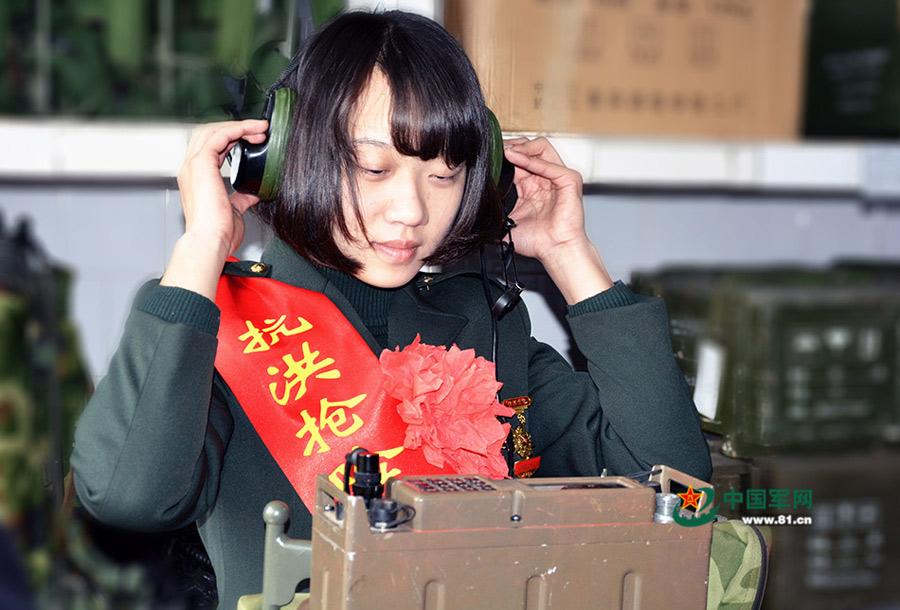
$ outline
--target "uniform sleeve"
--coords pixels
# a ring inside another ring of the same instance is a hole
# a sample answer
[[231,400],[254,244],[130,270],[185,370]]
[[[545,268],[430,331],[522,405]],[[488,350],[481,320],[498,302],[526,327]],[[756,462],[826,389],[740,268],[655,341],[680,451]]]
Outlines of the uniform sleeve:
[[568,321],[577,345],[588,361],[588,373],[574,373],[568,363],[551,348],[536,341],[532,341],[529,365],[529,383],[535,405],[545,405],[535,409],[529,425],[539,445],[536,452],[542,460],[538,476],[593,475],[603,468],[616,475],[627,475],[646,470],[657,464],[667,465],[703,480],[708,480],[711,474],[710,456],[688,386],[673,356],[665,307],[663,301],[634,295],[623,285],[617,285],[609,295],[599,295],[570,309]]
[[234,424],[221,393],[213,390],[214,364],[217,344],[218,308],[206,298],[185,290],[152,284],[145,286],[138,295],[106,377],[102,380],[77,425],[72,462],[77,495],[86,508],[101,521],[124,528],[152,531],[179,527],[202,516],[214,503],[224,455]]

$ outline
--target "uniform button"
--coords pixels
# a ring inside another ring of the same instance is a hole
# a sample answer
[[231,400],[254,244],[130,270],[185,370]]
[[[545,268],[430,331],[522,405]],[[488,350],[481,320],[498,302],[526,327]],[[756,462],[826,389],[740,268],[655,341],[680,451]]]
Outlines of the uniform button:
[[250,271],[254,273],[262,273],[266,271],[267,265],[263,263],[257,262],[250,267]]

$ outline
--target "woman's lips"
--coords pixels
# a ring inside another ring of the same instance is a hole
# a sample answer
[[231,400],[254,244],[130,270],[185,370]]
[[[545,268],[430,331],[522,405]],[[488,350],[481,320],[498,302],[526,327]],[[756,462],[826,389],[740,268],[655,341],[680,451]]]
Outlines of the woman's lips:
[[399,240],[393,240],[384,242],[373,242],[373,246],[376,250],[395,262],[402,263],[408,262],[414,258],[420,244],[418,242]]

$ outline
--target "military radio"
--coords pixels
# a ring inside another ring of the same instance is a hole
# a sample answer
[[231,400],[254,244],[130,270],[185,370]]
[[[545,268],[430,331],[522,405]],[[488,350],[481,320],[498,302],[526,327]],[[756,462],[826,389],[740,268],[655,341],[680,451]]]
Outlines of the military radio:
[[[473,475],[410,476],[388,479],[383,498],[377,483],[378,456],[361,449],[347,456],[343,486],[335,485],[325,474],[317,477],[311,544],[285,537],[286,506],[273,501],[266,510],[267,545],[262,608],[276,608],[291,601],[299,570],[283,551],[293,547],[310,562],[302,567],[310,577],[309,596],[298,607],[314,610],[347,610],[367,608],[426,609],[478,608],[510,609],[565,608],[691,609],[705,607],[713,520],[700,518],[693,527],[683,524],[684,513],[673,514],[681,500],[671,491],[678,486],[702,491],[710,485],[662,465],[644,474],[645,482],[618,476],[495,480]],[[276,584],[274,576],[285,568],[294,572]]]

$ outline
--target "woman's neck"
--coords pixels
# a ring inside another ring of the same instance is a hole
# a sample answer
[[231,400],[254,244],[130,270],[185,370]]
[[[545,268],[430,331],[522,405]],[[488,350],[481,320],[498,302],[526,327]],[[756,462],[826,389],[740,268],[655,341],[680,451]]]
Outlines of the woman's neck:
[[399,289],[388,289],[372,286],[350,275],[316,263],[312,263],[319,272],[340,291],[359,315],[364,324],[381,347],[387,347],[388,316],[393,296]]

